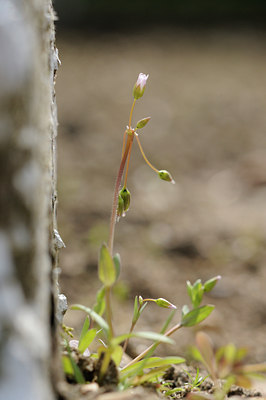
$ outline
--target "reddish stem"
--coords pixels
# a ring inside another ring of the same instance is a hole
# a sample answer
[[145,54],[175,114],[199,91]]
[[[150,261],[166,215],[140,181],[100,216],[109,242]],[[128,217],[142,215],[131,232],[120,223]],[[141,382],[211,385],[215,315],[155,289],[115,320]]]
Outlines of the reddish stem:
[[110,228],[108,245],[109,251],[112,257],[113,251],[114,233],[116,220],[117,212],[117,207],[119,191],[125,166],[129,151],[132,145],[132,143],[134,136],[129,136],[128,134],[124,153],[121,161],[116,180],[114,192],[112,211],[111,215]]

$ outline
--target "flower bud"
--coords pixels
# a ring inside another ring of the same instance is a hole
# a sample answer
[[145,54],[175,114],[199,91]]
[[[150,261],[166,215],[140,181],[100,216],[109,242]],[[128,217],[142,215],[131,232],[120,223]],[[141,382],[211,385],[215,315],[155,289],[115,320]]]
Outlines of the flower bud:
[[130,205],[130,200],[131,196],[129,190],[125,187],[123,187],[121,191],[120,189],[119,196],[122,198],[123,202],[123,210],[124,212],[128,210]]
[[159,172],[158,170],[158,175],[160,178],[161,179],[172,183],[175,184],[175,182],[172,177],[170,173],[168,171],[164,170],[160,170]]
[[148,75],[141,73],[140,73],[138,77],[137,81],[134,86],[133,91],[133,95],[135,99],[138,99],[143,96],[145,89],[147,80],[149,76],[150,75]]
[[156,304],[161,307],[171,309],[176,309],[176,306],[171,303],[165,299],[163,298],[159,298],[155,300]]
[[124,203],[123,199],[119,193],[118,199],[117,212],[117,219],[118,221],[121,216],[124,216]]
[[136,129],[141,129],[146,126],[146,125],[149,121],[151,118],[152,117],[147,117],[145,118],[144,118],[138,121],[136,127]]
[[143,304],[143,300],[142,296],[138,296],[139,305],[142,306]]

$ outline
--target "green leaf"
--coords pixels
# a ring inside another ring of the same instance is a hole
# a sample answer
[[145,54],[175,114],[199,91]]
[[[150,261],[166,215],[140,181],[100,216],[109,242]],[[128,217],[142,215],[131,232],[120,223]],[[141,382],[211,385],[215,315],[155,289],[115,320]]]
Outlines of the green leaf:
[[190,310],[188,306],[186,305],[185,304],[182,308],[182,318],[187,314],[191,311]]
[[189,354],[194,360],[199,362],[203,362],[203,358],[200,352],[196,346],[190,346],[189,349]]
[[73,372],[76,382],[80,384],[84,384],[85,382],[85,380],[82,373],[80,369],[76,363],[71,355],[71,353],[69,345],[67,343],[67,348],[69,359]]
[[185,390],[185,388],[180,387],[176,387],[176,388],[169,390],[167,390],[164,394],[165,396],[169,396],[175,393],[180,392],[184,392]]
[[122,359],[123,353],[123,348],[120,346],[118,345],[114,347],[112,351],[111,356],[112,359],[115,363],[117,367],[120,365]]
[[213,346],[213,344],[209,336],[204,332],[199,331],[196,335],[196,339],[195,339],[197,347],[203,359],[203,363],[206,367],[210,374],[213,380],[214,379],[215,381],[216,375],[216,367],[215,356]]
[[194,284],[192,290],[192,303],[194,308],[200,307],[199,306],[202,300],[204,292],[204,290],[200,279],[198,279]]
[[192,286],[190,282],[191,281],[187,281],[187,288],[188,294],[190,298],[194,308],[198,307],[200,304],[202,300],[204,292],[204,288],[203,287],[200,279],[198,279]]
[[115,283],[116,279],[116,270],[113,259],[112,258],[109,252],[107,245],[103,243],[100,250],[98,268],[98,273],[100,281],[107,287],[111,286]]
[[134,323],[134,325],[137,321],[139,317],[139,311],[138,307],[139,309],[138,300],[138,296],[135,296],[134,306],[134,310],[133,314],[132,323]]
[[139,374],[144,368],[153,368],[165,366],[165,367],[172,364],[177,364],[184,363],[186,359],[179,357],[167,357],[163,358],[159,357],[150,357],[135,363],[135,364],[129,366],[121,371],[121,377],[123,378],[134,375],[137,373]]
[[182,317],[181,324],[184,327],[191,327],[196,325],[203,321],[209,314],[213,311],[214,307],[213,305],[206,305],[194,309]]
[[162,342],[170,344],[174,344],[175,343],[174,340],[164,335],[158,333],[152,332],[146,331],[148,332],[137,332],[132,334],[136,336],[134,337],[137,337],[150,340]]
[[230,365],[234,365],[233,364],[235,360],[237,351],[236,346],[232,343],[230,343],[226,345],[224,349],[224,355],[226,363]]
[[96,336],[97,332],[97,329],[94,328],[89,330],[85,333],[80,341],[79,340],[78,350],[82,353],[88,348]]
[[116,281],[119,277],[121,268],[121,261],[120,254],[118,253],[116,253],[113,258],[114,266],[115,266],[116,276]]
[[[239,373],[247,374],[266,373],[266,363],[257,363],[259,364],[254,364],[240,365],[235,367],[235,371],[236,371]],[[265,380],[265,375],[264,378]]]
[[119,344],[125,340],[132,337],[136,337],[156,341],[162,342],[170,344],[174,344],[175,343],[173,340],[166,336],[158,333],[152,332],[131,332],[133,333],[129,333],[118,336],[112,339],[112,345],[115,345]]
[[105,301],[105,288],[104,286],[98,290],[96,297],[96,303],[93,308],[94,311],[101,316],[102,316],[103,312],[104,314],[106,304]]
[[[144,302],[143,304],[142,300],[143,300],[141,296],[135,296],[134,306],[134,310],[133,314],[132,323],[135,325],[141,314],[143,312],[147,305],[147,302]],[[140,309],[139,310],[139,306],[141,303],[142,302]]]
[[241,361],[246,357],[248,352],[247,348],[243,347],[239,348],[238,347],[235,359],[236,362],[240,362]]
[[79,344],[81,342],[84,336],[87,332],[89,330],[90,324],[90,320],[88,316],[86,316],[82,329],[79,340]]
[[62,359],[63,370],[66,375],[73,375],[74,377],[74,372],[69,356],[65,355],[64,356],[63,354]]
[[186,282],[187,286],[187,291],[189,296],[191,300],[192,303],[193,301],[193,287],[190,281],[188,281]]
[[219,275],[215,277],[210,279],[204,283],[204,291],[206,292],[210,292],[221,278],[221,276]]
[[141,314],[144,310],[148,304],[146,301],[145,304],[144,302],[139,311],[139,317]]
[[89,314],[92,319],[93,320],[105,331],[108,336],[110,334],[110,330],[108,325],[104,319],[98,314],[93,310],[88,307],[83,306],[83,305],[76,304],[70,307],[72,308],[70,309],[83,311],[88,314]]
[[141,376],[136,376],[134,380],[132,381],[133,385],[141,385],[145,383],[146,382],[150,382],[152,383],[158,381],[158,378],[162,376],[165,372],[166,367],[164,365],[163,367],[155,368]]

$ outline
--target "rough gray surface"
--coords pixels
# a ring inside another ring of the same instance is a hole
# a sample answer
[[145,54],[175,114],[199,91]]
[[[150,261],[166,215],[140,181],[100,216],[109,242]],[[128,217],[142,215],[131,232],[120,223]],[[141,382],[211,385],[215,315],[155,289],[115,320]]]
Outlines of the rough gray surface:
[[55,163],[52,158],[51,143],[55,140],[57,123],[54,93],[54,70],[56,69],[57,55],[54,45],[54,16],[50,0],[1,0],[0,5],[0,159],[0,255],[1,259],[0,266],[0,398],[7,400],[19,399],[24,400],[52,400],[54,396],[50,378],[51,336],[50,322],[51,316],[51,300],[52,262],[49,236],[54,226],[51,197],[55,190]]

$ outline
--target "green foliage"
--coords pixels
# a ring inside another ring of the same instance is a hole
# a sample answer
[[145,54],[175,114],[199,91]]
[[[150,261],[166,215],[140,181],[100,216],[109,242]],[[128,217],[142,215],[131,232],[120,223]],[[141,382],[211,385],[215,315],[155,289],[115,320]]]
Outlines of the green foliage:
[[96,322],[99,326],[99,327],[103,329],[103,331],[108,335],[106,336],[110,335],[110,329],[106,321],[98,314],[93,310],[88,307],[86,307],[82,305],[76,304],[71,307],[71,309],[76,310],[84,311],[86,313],[90,316],[92,320]]
[[193,306],[195,308],[199,306],[202,300],[204,292],[204,289],[200,279],[199,279],[193,284],[195,285],[191,285],[190,281],[187,281],[187,290]]
[[105,300],[105,288],[104,286],[97,292],[96,299],[96,303],[93,308],[93,311],[101,316],[102,316],[105,310],[106,305]]
[[177,364],[184,363],[186,359],[179,357],[167,357],[163,358],[159,357],[150,357],[136,363],[122,370],[121,374],[121,378],[122,380],[129,377],[136,376],[136,373],[141,376],[144,372],[143,373],[144,369],[151,368],[156,368],[164,366],[166,368],[170,366],[172,364]]
[[[246,355],[246,349],[242,348],[237,348],[234,344],[230,343],[222,347],[215,351],[210,337],[205,332],[198,332],[196,336],[196,347],[192,347],[190,351],[193,358],[202,363],[209,373],[215,383],[220,378],[223,382],[221,389],[216,389],[215,395],[208,398],[213,399],[223,399],[228,391],[229,391],[232,384],[235,384],[243,387],[250,388],[252,384],[252,379],[260,377],[265,379],[266,367],[266,363],[249,365],[244,365],[244,359]],[[191,397],[189,398],[196,399],[202,399],[202,394]]]
[[207,305],[199,307],[198,307],[187,313],[182,316],[181,325],[184,327],[190,327],[194,326],[198,324],[208,317],[211,312],[213,311],[214,307],[213,305]]
[[96,336],[97,332],[97,329],[94,328],[89,330],[80,338],[79,342],[78,349],[79,350],[81,354],[82,353],[90,346]]
[[132,323],[133,324],[135,325],[140,316],[146,307],[147,305],[147,303],[143,303],[143,300],[141,296],[135,296],[134,306],[134,310],[133,314]]
[[67,341],[65,341],[65,343],[68,355],[63,355],[62,360],[63,369],[66,375],[70,375],[74,377],[77,383],[84,384],[85,382],[85,380],[81,371],[77,364],[75,362],[71,354],[71,350]]
[[116,281],[119,277],[121,268],[121,261],[120,254],[118,253],[116,253],[113,258],[113,262],[115,267],[116,275]]
[[188,382],[183,385],[185,386],[178,387],[172,388],[174,389],[168,389],[167,391],[167,387],[168,383],[167,383],[163,385],[164,393],[165,396],[170,396],[176,393],[181,392],[188,392],[197,390],[201,390],[199,388],[202,384],[208,377],[209,376],[204,377],[200,376],[199,369],[197,368],[196,376],[194,377],[187,371],[183,370],[188,376],[190,378]]
[[[117,267],[116,269],[115,263],[111,256],[107,246],[105,243],[103,243],[100,250],[99,261],[98,269],[98,273],[100,281],[104,284],[105,287],[110,287],[115,283],[117,275]],[[118,263],[118,261],[116,257],[116,266]]]
[[154,341],[159,341],[163,343],[174,344],[174,341],[168,337],[164,335],[158,333],[145,331],[146,332],[141,332],[129,333],[121,335],[116,337],[111,340],[111,344],[114,345],[119,344],[129,338],[133,337],[151,340]]
[[210,279],[209,280],[205,282],[203,287],[205,292],[210,292],[221,278],[221,276],[219,275],[215,277]]
[[203,284],[202,283],[200,279],[196,280],[196,282],[192,285],[189,280],[188,282],[187,280],[187,291],[191,301],[194,308],[198,307],[201,303],[205,292],[210,292],[214,287],[218,281],[218,280],[222,278],[220,276],[216,276],[216,277],[210,279]]

